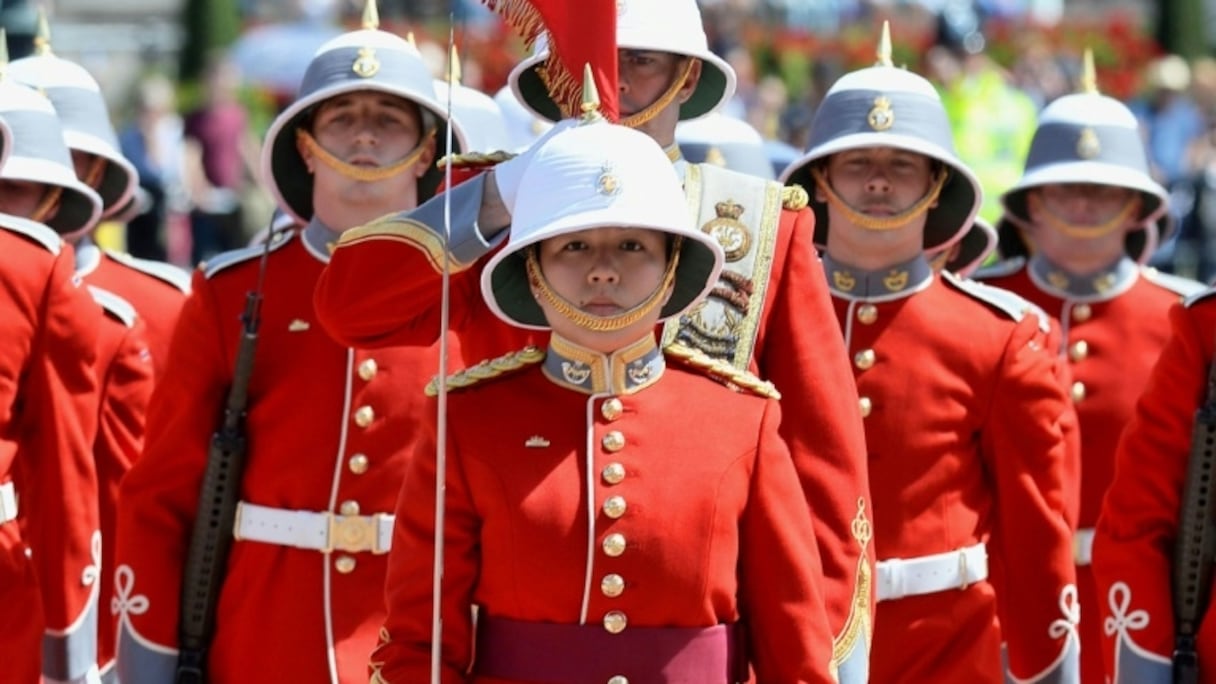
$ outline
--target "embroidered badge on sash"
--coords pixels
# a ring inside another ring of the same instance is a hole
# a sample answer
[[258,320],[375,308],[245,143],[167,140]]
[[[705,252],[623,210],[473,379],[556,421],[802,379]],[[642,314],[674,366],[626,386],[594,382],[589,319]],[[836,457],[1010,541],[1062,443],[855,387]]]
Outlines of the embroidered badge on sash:
[[714,205],[717,217],[709,221],[702,227],[702,231],[713,237],[724,250],[726,262],[736,262],[746,256],[751,247],[752,237],[746,225],[739,220],[745,210],[743,206],[729,199]]

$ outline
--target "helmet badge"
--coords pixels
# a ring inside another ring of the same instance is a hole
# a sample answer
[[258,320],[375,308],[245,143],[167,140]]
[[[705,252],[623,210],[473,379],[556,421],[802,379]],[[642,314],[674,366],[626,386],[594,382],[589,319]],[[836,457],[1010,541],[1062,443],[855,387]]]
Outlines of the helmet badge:
[[875,99],[873,107],[869,111],[867,118],[868,123],[871,128],[876,131],[885,131],[891,128],[895,121],[895,115],[889,99],[884,96],[880,96]]
[[1077,142],[1076,149],[1077,154],[1082,159],[1088,160],[1097,157],[1101,152],[1101,146],[1098,136],[1092,128],[1086,127],[1081,132]]

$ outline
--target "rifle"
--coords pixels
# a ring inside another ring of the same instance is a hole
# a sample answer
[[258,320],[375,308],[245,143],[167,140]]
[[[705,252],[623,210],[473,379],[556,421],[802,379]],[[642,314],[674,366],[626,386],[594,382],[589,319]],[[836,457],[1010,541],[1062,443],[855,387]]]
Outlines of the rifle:
[[1173,603],[1175,618],[1175,649],[1172,655],[1173,679],[1176,684],[1196,684],[1199,680],[1199,656],[1196,650],[1196,634],[1209,602],[1216,551],[1216,502],[1212,482],[1216,465],[1216,363],[1209,366],[1207,392],[1204,402],[1196,412],[1192,436],[1192,442],[1183,495],[1178,536],[1173,562]]
[[247,449],[246,426],[248,394],[258,333],[263,287],[270,245],[275,235],[272,224],[261,259],[256,289],[247,293],[240,338],[235,359],[235,369],[219,429],[213,434],[183,576],[178,627],[180,649],[175,674],[175,684],[205,684],[208,649],[214,633],[217,607],[231,544]]

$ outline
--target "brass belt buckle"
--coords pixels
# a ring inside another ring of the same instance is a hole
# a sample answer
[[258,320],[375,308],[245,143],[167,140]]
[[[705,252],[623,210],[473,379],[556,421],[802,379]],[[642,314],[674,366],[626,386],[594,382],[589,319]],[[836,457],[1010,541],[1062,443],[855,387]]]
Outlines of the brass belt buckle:
[[355,552],[374,551],[378,542],[378,531],[375,518],[371,516],[344,516],[331,514],[329,521],[329,537],[326,552],[331,552],[335,550],[347,552]]

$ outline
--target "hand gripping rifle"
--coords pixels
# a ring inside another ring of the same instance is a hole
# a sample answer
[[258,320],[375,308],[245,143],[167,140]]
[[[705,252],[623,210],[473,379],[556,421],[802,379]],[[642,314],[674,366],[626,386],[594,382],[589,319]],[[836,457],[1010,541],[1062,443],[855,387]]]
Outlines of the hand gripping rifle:
[[1173,562],[1173,603],[1175,619],[1175,649],[1173,653],[1173,679],[1176,684],[1196,684],[1199,680],[1199,656],[1196,650],[1196,634],[1211,597],[1210,593],[1213,576],[1213,564],[1216,559],[1216,497],[1212,479],[1216,474],[1216,363],[1209,366],[1207,392],[1204,402],[1196,412],[1193,430],[1191,451],[1185,480],[1178,535]]
[[212,437],[184,571],[180,600],[178,631],[180,649],[175,674],[175,684],[205,684],[208,649],[214,634],[217,606],[233,536],[234,523],[247,450],[246,425],[248,394],[260,321],[260,310],[269,251],[276,232],[272,223],[261,258],[256,289],[247,293],[232,382],[228,394],[221,425]]

